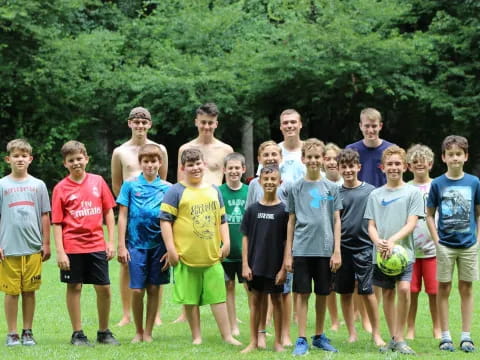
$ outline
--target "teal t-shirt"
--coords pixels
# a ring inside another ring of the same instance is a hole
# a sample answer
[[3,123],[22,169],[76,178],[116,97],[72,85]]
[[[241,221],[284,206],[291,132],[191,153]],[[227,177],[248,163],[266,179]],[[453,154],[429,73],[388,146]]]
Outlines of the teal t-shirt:
[[242,184],[241,188],[237,190],[233,190],[225,183],[219,187],[221,193],[224,200],[227,221],[229,226],[230,240],[230,255],[223,261],[228,262],[238,262],[242,260],[242,234],[240,231],[240,227],[245,211],[245,206],[248,190],[248,185]]

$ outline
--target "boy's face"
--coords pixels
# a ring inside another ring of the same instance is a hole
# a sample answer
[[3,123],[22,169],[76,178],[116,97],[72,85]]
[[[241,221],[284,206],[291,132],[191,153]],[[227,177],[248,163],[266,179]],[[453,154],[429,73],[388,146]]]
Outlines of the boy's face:
[[273,171],[273,172],[261,174],[260,179],[260,184],[265,194],[270,193],[275,193],[280,184],[280,173],[277,171]]
[[337,154],[334,150],[327,150],[325,154],[323,160],[323,162],[326,174],[329,175],[337,176],[338,172],[338,165],[336,160]]
[[198,114],[196,117],[195,122],[195,126],[197,127],[199,135],[204,135],[213,136],[214,132],[218,125],[217,116],[211,116],[204,114]]
[[408,164],[408,170],[414,174],[414,176],[419,176],[421,177],[429,175],[430,170],[432,169],[433,163],[421,158],[415,158],[409,163]]
[[9,155],[5,157],[5,161],[11,166],[12,172],[16,173],[23,172],[27,172],[29,166],[33,159],[32,155],[27,152],[23,150],[14,149]]
[[262,151],[258,157],[258,162],[264,166],[272,164],[273,165],[279,165],[282,159],[282,157],[279,150],[279,147],[275,145],[267,145]]
[[195,161],[188,161],[183,165],[182,166],[182,171],[184,171],[186,177],[189,181],[194,182],[199,182],[201,181],[203,177],[204,169],[205,165],[203,160],[197,160]]
[[384,123],[380,122],[378,119],[369,119],[365,116],[361,116],[361,118],[359,126],[365,140],[369,140],[374,141],[379,139],[379,134],[382,128],[383,124]]
[[306,166],[308,170],[320,171],[321,167],[323,163],[323,158],[324,154],[322,149],[318,147],[313,147],[311,148],[306,150],[303,156],[302,157],[302,161]]
[[387,156],[384,161],[382,165],[382,171],[386,174],[387,180],[393,181],[397,181],[403,179],[403,174],[406,170],[407,166],[399,154],[392,154],[394,155]]
[[81,178],[85,172],[85,170],[89,160],[88,156],[85,155],[79,152],[67,155],[64,160],[64,165],[67,169],[72,177],[77,178]]
[[352,182],[358,179],[358,174],[361,168],[360,164],[356,162],[346,163],[344,162],[339,164],[339,172],[340,174],[343,178],[345,182]]
[[224,171],[225,175],[227,181],[233,182],[237,182],[241,180],[242,175],[244,174],[246,170],[245,166],[243,166],[241,161],[239,160],[229,160],[226,164]]
[[140,118],[136,118],[128,120],[128,124],[129,128],[131,128],[133,136],[137,136],[141,137],[146,136],[147,132],[151,128],[152,124],[153,123],[149,120]]
[[284,138],[291,137],[297,137],[299,136],[302,125],[299,115],[295,113],[291,114],[287,114],[282,116],[280,120],[280,129],[282,133]]
[[160,159],[156,156],[144,156],[141,158],[140,165],[144,176],[151,178],[157,176],[161,163]]
[[452,145],[442,154],[442,158],[443,162],[447,165],[448,169],[457,170],[462,170],[465,163],[468,159],[468,154],[461,148],[456,145]]

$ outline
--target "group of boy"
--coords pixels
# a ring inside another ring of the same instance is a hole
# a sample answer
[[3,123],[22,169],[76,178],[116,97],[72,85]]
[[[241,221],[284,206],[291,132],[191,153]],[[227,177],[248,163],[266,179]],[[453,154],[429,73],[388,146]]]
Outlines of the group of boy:
[[[145,138],[152,119],[145,108],[133,108],[128,121],[133,138],[115,150],[112,160],[113,192],[120,192],[116,202],[102,177],[85,172],[89,158],[84,145],[71,140],[62,147],[63,162],[70,174],[54,187],[52,199],[52,219],[61,281],[67,283],[67,306],[73,329],[71,344],[91,345],[82,329],[80,299],[82,284],[93,284],[96,292],[99,325],[97,343],[119,345],[108,326],[111,299],[108,261],[115,256],[113,207],[119,205],[118,260],[128,269],[136,333],[132,342],[150,342],[158,308],[160,285],[169,282],[169,267],[173,267],[174,279],[173,296],[176,303],[183,304],[194,344],[202,343],[199,306],[209,304],[224,341],[238,346],[233,284],[235,276],[246,281],[250,296],[250,342],[244,353],[261,347],[262,318],[266,315],[267,293],[271,297],[275,330],[274,351],[282,351],[289,342],[289,323],[283,317],[286,272],[293,272],[293,292],[297,295],[298,337],[292,354],[305,355],[309,349],[306,333],[308,301],[312,289],[316,296],[315,334],[312,338],[312,346],[328,351],[337,352],[324,330],[327,296],[334,290],[339,293],[350,342],[356,341],[352,295],[355,289],[362,298],[371,323],[373,343],[383,351],[396,351],[402,354],[416,354],[405,342],[404,333],[408,323],[407,338],[414,337],[414,307],[410,308],[410,293],[418,294],[423,276],[429,296],[435,337],[441,337],[440,350],[455,350],[448,328],[448,302],[454,264],[458,264],[462,314],[461,350],[468,352],[475,350],[470,333],[473,304],[472,283],[478,276],[476,231],[480,206],[479,178],[463,173],[463,165],[468,158],[468,141],[461,136],[448,136],[442,144],[442,158],[448,169],[446,174],[434,180],[429,187],[433,153],[425,146],[413,146],[408,152],[379,138],[382,121],[377,110],[367,109],[361,113],[360,124],[364,139],[339,152],[335,160],[344,184],[339,186],[324,176],[325,144],[316,138],[300,142],[300,165],[298,161],[298,144],[286,139],[298,138],[301,122],[298,111],[287,111],[280,116],[285,139],[283,147],[267,141],[259,147],[260,177],[247,188],[240,180],[246,168],[244,157],[213,137],[219,112],[213,104],[207,104],[197,109],[198,138],[182,146],[179,152],[178,184],[172,185],[161,179],[166,177],[166,149]],[[31,146],[21,139],[8,143],[6,160],[13,171],[0,181],[0,285],[5,294],[8,332],[7,345],[34,345],[32,325],[35,300],[34,293],[41,283],[41,262],[49,259],[49,202],[45,184],[29,175],[27,169],[33,158]],[[377,252],[386,259],[398,243],[408,251],[408,267],[399,276],[387,276],[375,266]],[[386,345],[379,332],[378,304],[371,285],[382,287],[383,308],[391,339]],[[19,294],[22,294],[24,325],[21,337],[17,334],[16,321]],[[295,159],[282,163],[282,154],[289,145]],[[403,175],[407,168],[414,174],[412,185],[403,182]],[[143,326],[143,299],[147,292],[146,322]],[[129,321],[130,308],[124,309],[123,323]],[[219,188],[221,176],[224,167],[227,182]],[[373,175],[372,184],[359,179]],[[105,242],[102,226],[104,221],[108,235]],[[435,256],[439,266],[437,287]],[[293,114],[292,124],[282,122]]]

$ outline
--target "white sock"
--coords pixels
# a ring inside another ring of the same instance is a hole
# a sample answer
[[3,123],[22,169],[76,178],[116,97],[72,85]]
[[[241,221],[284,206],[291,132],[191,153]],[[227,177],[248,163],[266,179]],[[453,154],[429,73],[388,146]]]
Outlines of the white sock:
[[470,332],[461,332],[461,341],[466,340],[471,340],[471,336]]
[[441,339],[444,340],[450,340],[450,341],[452,340],[451,335],[449,330],[445,331],[442,331],[441,334]]

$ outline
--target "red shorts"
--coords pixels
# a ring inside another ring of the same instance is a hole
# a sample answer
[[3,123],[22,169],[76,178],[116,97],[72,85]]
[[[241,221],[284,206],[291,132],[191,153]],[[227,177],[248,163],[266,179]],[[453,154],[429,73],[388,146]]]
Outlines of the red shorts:
[[417,293],[421,291],[422,285],[422,276],[424,281],[425,289],[426,293],[430,295],[437,295],[438,283],[436,276],[437,264],[436,257],[431,258],[417,258],[414,264],[411,282],[411,293]]

